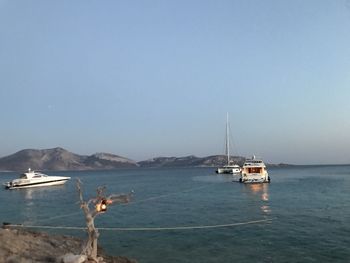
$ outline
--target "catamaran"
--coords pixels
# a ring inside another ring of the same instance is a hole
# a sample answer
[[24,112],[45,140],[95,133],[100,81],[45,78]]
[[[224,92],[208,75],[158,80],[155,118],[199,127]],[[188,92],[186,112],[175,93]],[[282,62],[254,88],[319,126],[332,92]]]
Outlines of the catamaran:
[[227,164],[221,167],[218,167],[216,171],[216,173],[221,174],[239,174],[241,170],[240,166],[236,164],[233,163],[230,159],[230,149],[229,130],[229,125],[228,114],[227,112],[226,125],[226,148]]

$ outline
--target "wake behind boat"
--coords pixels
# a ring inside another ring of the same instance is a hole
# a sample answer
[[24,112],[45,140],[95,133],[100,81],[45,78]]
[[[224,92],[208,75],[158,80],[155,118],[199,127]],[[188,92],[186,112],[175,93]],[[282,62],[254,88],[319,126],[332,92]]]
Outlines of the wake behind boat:
[[46,186],[61,185],[65,183],[66,181],[70,179],[70,177],[58,176],[49,176],[40,172],[36,172],[32,170],[29,167],[28,172],[21,174],[20,178],[16,179],[13,180],[4,184],[6,189],[12,189],[29,188],[33,187]]

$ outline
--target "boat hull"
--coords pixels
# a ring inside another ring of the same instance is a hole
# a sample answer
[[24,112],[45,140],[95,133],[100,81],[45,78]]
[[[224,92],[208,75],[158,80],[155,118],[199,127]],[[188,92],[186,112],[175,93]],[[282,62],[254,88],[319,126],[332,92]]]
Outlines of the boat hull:
[[221,174],[232,174],[233,173],[232,169],[222,168],[218,168],[216,172],[216,173]]
[[66,183],[69,179],[58,179],[60,180],[56,180],[44,182],[27,183],[21,184],[15,184],[7,183],[5,186],[5,188],[11,190],[15,189],[32,188],[36,187],[49,186],[62,185]]
[[240,182],[247,184],[262,183],[270,183],[270,178],[267,173],[263,175],[261,174],[242,174],[241,177]]
[[219,167],[221,168],[217,168],[216,173],[219,174],[239,174],[241,172],[239,167]]
[[262,179],[247,179],[249,180],[242,181],[242,183],[249,184],[257,184],[266,183],[270,183],[270,181]]

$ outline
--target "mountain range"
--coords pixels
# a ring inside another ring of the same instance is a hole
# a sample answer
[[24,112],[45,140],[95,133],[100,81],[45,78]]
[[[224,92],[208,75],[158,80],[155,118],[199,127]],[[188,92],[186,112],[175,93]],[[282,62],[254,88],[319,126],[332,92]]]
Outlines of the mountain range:
[[0,171],[22,171],[30,168],[34,170],[86,170],[109,169],[123,168],[138,167],[138,164],[134,161],[120,156],[107,153],[97,153],[89,156],[72,153],[62,148],[58,147],[57,148],[40,150],[34,149],[25,149],[8,156],[0,158]]
[[[158,157],[143,161],[137,162],[127,158],[113,154],[107,153],[97,153],[90,155],[79,155],[68,151],[59,147],[51,149],[45,149],[41,150],[35,149],[25,149],[8,156],[0,158],[0,171],[23,171],[29,168],[36,170],[54,170],[58,171],[69,170],[107,170],[121,168],[154,167],[214,167],[224,165],[226,162],[226,156],[222,155],[216,155],[205,157],[197,157],[192,155],[184,157]],[[230,159],[241,166],[244,162],[246,158],[239,156],[234,156]]]

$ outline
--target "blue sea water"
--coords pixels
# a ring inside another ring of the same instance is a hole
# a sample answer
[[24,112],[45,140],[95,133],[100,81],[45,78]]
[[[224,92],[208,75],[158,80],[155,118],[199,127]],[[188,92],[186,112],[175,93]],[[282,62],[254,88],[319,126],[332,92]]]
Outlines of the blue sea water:
[[[84,226],[84,218],[79,208],[75,182],[76,177],[82,179],[85,198],[92,198],[95,194],[96,187],[102,185],[107,187],[107,193],[126,193],[134,189],[134,197],[130,204],[109,207],[107,212],[97,217],[95,223],[96,227],[163,227],[213,225],[249,222],[257,220],[272,219],[270,221],[253,224],[244,224],[224,228],[156,231],[100,231],[99,243],[109,254],[126,256],[137,260],[141,263],[174,262],[189,262],[194,263],[219,262],[350,262],[350,166],[295,166],[297,167],[269,168],[272,184],[254,185],[246,185],[235,182],[233,177],[214,174],[213,168],[136,169],[125,169],[109,171],[59,172],[49,172],[48,175],[62,175],[71,176],[72,180],[61,186],[0,191],[1,221],[28,225],[57,226]],[[85,233],[80,230],[60,230],[56,229],[49,232],[85,237]],[[18,176],[14,173],[0,173],[0,180],[4,182]]]

